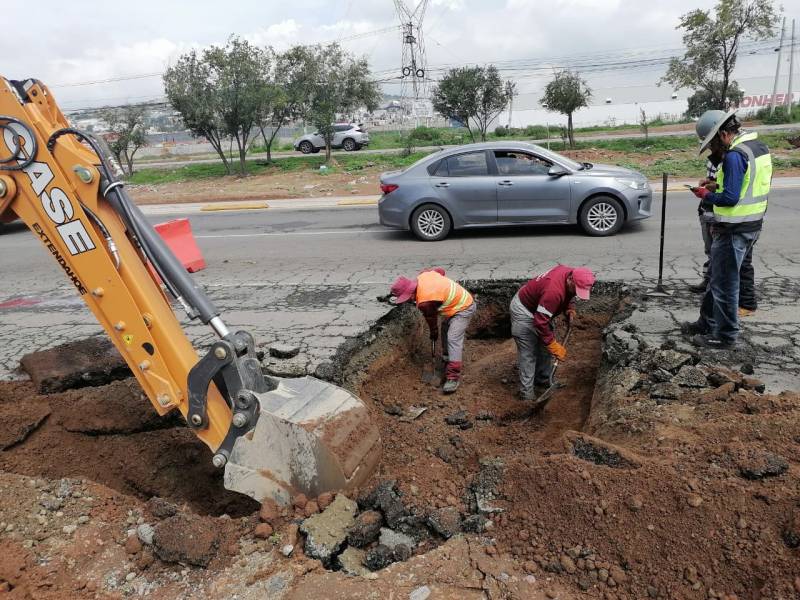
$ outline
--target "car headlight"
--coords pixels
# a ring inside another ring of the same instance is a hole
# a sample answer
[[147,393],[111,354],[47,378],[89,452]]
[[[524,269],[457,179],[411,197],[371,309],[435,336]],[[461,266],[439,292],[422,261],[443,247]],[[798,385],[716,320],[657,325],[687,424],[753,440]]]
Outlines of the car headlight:
[[615,181],[632,189],[637,190],[643,190],[647,189],[648,182],[645,180],[641,180],[626,178],[615,178]]

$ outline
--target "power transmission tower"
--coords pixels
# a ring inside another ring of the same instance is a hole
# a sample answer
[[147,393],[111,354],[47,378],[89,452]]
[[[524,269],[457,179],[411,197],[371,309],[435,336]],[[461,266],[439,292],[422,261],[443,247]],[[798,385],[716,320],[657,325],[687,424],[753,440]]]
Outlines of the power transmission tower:
[[417,115],[417,107],[419,99],[426,96],[427,90],[426,60],[424,42],[422,32],[422,24],[427,6],[429,0],[420,0],[414,9],[407,7],[404,0],[394,0],[396,11],[401,23],[402,39],[402,52],[400,78],[401,84],[401,107],[406,114],[411,115],[416,121]]

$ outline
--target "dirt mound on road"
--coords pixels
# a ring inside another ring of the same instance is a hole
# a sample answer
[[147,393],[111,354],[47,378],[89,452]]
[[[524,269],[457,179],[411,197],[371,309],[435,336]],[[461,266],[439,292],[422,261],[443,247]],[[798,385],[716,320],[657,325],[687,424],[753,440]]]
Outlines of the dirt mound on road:
[[[39,476],[49,478],[82,477],[145,500],[155,495],[186,505],[203,514],[249,514],[257,509],[257,504],[245,497],[225,490],[222,484],[222,472],[211,465],[209,449],[176,417],[158,417],[135,380],[130,379],[95,388],[86,388],[45,396],[37,395],[32,383],[0,383],[0,412],[19,413],[35,430],[24,439],[0,454],[0,469],[34,477]],[[49,418],[41,420],[46,410],[50,412]]]

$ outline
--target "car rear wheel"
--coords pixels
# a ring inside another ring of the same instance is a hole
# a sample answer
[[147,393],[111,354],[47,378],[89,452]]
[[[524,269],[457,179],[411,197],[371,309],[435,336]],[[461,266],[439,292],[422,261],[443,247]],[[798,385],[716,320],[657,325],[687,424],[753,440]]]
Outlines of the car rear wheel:
[[440,206],[433,204],[424,204],[416,209],[411,216],[411,226],[414,233],[421,241],[439,241],[447,237],[451,230],[452,226],[452,222],[448,213]]
[[314,148],[310,141],[304,141],[299,144],[299,148],[302,153],[305,154],[309,154],[313,152]]
[[345,151],[353,151],[358,149],[357,143],[351,138],[347,138],[343,141],[342,146]]
[[614,235],[620,230],[624,223],[624,211],[618,200],[609,196],[599,196],[589,200],[582,206],[579,217],[580,225],[588,235],[600,237]]

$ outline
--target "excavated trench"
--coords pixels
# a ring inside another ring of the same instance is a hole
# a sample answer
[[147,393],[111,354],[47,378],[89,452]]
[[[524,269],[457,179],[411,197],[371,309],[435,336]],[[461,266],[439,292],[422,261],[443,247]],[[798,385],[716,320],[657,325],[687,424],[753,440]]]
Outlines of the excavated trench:
[[[477,298],[478,310],[467,333],[463,382],[456,393],[447,397],[437,388],[422,382],[421,374],[429,357],[428,328],[415,309],[409,306],[396,308],[366,336],[368,343],[337,358],[344,367],[340,382],[356,391],[372,410],[383,440],[383,456],[378,469],[359,496],[360,509],[383,513],[383,525],[413,539],[416,553],[426,552],[458,532],[482,533],[490,526],[495,536],[514,540],[519,528],[509,507],[503,505],[506,483],[528,485],[527,479],[513,482],[504,473],[537,457],[563,452],[567,432],[580,432],[589,415],[601,353],[602,332],[619,306],[620,292],[616,285],[599,285],[590,301],[580,303],[579,314],[568,347],[569,359],[561,366],[557,378],[565,386],[557,391],[543,411],[530,416],[529,404],[517,399],[518,381],[515,344],[510,335],[509,302],[522,282],[518,281],[466,282]],[[403,558],[404,547],[400,557],[382,557],[376,541],[364,547],[367,563],[372,568]],[[388,511],[374,500],[376,488],[390,506]],[[556,337],[564,337],[564,324],[560,319]]]
[[[580,317],[569,345],[570,359],[561,368],[559,378],[566,386],[558,391],[544,412],[527,421],[522,418],[528,405],[516,399],[517,379],[507,306],[520,281],[469,282],[478,297],[479,308],[467,336],[464,383],[455,395],[447,397],[419,380],[429,343],[423,321],[411,306],[394,309],[366,334],[345,343],[329,366],[330,379],[355,391],[365,400],[378,424],[384,444],[381,465],[364,490],[386,480],[395,480],[407,506],[419,508],[418,513],[454,506],[465,515],[471,514],[469,486],[483,469],[482,459],[499,458],[506,462],[534,447],[543,452],[557,449],[563,431],[580,430],[588,414],[600,352],[601,331],[618,305],[618,288],[609,285],[580,307]],[[84,478],[144,500],[158,496],[201,514],[241,516],[251,514],[259,507],[250,499],[223,489],[221,472],[211,465],[207,448],[175,417],[159,418],[132,378],[99,386],[40,396],[27,382],[0,382],[0,414],[7,426],[0,440],[0,469],[32,477],[59,478]],[[421,552],[443,541],[435,530],[417,550]],[[425,410],[413,420],[406,416],[412,407]]]
[[[350,569],[374,569],[431,550],[455,534],[469,533],[471,546],[484,547],[488,555],[511,559],[516,574],[531,574],[539,581],[553,579],[593,598],[631,600],[635,598],[742,599],[789,598],[800,587],[797,554],[800,543],[800,505],[796,502],[800,398],[795,392],[768,397],[749,390],[739,374],[700,367],[700,355],[673,351],[674,341],[652,348],[626,318],[644,300],[612,284],[597,284],[590,301],[579,303],[579,314],[558,379],[563,383],[544,411],[527,419],[528,405],[517,399],[516,351],[509,331],[508,304],[521,281],[471,281],[464,284],[478,296],[479,309],[468,332],[463,383],[455,395],[447,396],[420,381],[429,348],[424,322],[413,306],[396,307],[362,335],[344,342],[331,362],[317,368],[317,375],[355,391],[368,405],[383,439],[383,459],[363,489],[347,494],[359,503],[359,521],[326,567]],[[223,489],[221,473],[210,465],[208,449],[176,418],[159,419],[132,379],[97,387],[39,396],[27,382],[0,382],[0,470],[44,479],[84,478],[145,501],[154,495],[207,515],[255,516],[256,502]],[[276,531],[305,516],[291,510],[275,523]],[[673,378],[674,398],[663,399],[664,377]],[[391,552],[380,541],[397,540]],[[701,381],[684,377],[695,370]]]

